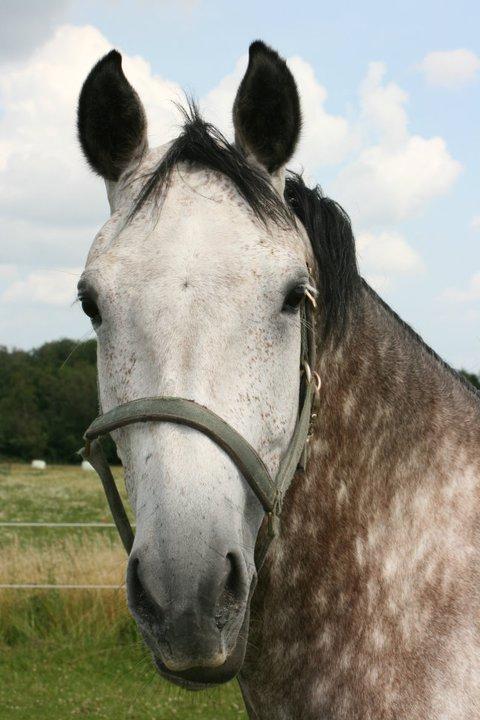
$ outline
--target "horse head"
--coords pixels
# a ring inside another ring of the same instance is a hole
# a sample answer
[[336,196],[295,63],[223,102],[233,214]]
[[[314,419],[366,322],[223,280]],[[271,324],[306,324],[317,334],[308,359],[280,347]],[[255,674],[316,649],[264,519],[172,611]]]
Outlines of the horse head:
[[[170,144],[154,149],[148,148],[146,116],[140,99],[123,74],[120,54],[113,50],[92,69],[81,91],[78,114],[79,139],[90,166],[105,179],[112,215],[94,239],[79,286],[79,298],[97,333],[99,393],[103,412],[141,397],[164,396],[187,398],[214,411],[249,442],[273,477],[288,447],[297,420],[300,380],[301,308],[311,288],[312,251],[304,228],[284,200],[285,166],[295,149],[301,125],[299,99],[294,80],[284,61],[261,41],[251,45],[249,64],[233,106],[235,144],[231,144],[201,118],[193,104],[186,112],[182,134]],[[242,667],[248,635],[250,601],[256,583],[255,544],[264,515],[257,498],[233,460],[205,434],[183,425],[164,422],[131,424],[112,432],[124,468],[128,494],[136,518],[136,536],[128,562],[127,583],[129,607],[161,673],[187,687],[227,681]]]

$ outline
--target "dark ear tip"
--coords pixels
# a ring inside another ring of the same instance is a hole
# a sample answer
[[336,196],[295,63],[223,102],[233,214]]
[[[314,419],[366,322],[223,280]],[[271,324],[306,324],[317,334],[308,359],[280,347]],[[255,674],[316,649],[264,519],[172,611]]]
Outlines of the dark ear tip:
[[113,62],[115,62],[115,64],[121,65],[122,61],[122,57],[121,53],[117,50],[116,49],[112,49],[106,56],[106,58],[108,58]]
[[101,66],[112,65],[121,70],[122,64],[122,56],[120,52],[115,49],[113,49],[100,60],[97,64],[97,67]]
[[259,55],[263,55],[273,60],[284,62],[280,55],[263,41],[261,40],[257,40],[252,42],[249,48],[249,57],[250,61]]
[[249,48],[249,52],[250,58],[259,52],[264,52],[269,50],[268,46],[261,40],[255,40],[250,44]]

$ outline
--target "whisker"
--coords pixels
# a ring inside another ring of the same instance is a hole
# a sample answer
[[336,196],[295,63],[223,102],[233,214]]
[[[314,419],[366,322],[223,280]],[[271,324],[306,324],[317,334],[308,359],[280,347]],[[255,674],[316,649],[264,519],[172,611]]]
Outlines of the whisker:
[[60,371],[68,362],[81,345],[85,343],[89,338],[93,332],[93,328],[87,332],[79,341],[74,347],[59,367]]

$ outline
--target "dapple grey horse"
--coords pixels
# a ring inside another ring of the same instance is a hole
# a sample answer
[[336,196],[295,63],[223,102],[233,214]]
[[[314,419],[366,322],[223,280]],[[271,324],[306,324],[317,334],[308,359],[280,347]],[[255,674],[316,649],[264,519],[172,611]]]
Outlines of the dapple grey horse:
[[181,135],[166,147],[148,148],[145,113],[137,95],[123,74],[120,54],[113,50],[93,68],[81,92],[78,120],[79,138],[89,164],[105,179],[112,215],[94,240],[79,287],[79,298],[97,333],[100,402],[103,412],[142,397],[179,396],[211,409],[247,440],[274,477],[296,424],[301,383],[299,368],[304,303],[313,301],[318,373],[323,383],[309,438],[307,463],[295,474],[283,504],[280,528],[259,573],[255,563],[255,543],[264,518],[263,509],[234,461],[212,439],[190,427],[168,422],[131,424],[113,432],[138,528],[127,568],[128,605],[162,675],[192,690],[238,676],[250,717],[265,720],[470,720],[480,717],[480,555],[479,551],[480,401],[478,394],[426,346],[359,277],[350,222],[341,207],[284,170],[295,149],[301,127],[300,104],[295,82],[283,59],[259,40],[251,45],[249,63],[233,107],[235,143],[231,145],[190,106]]

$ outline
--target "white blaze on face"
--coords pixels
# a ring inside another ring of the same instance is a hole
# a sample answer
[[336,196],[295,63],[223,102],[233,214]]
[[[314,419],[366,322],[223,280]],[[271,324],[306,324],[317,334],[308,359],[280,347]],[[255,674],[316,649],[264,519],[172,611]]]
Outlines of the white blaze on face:
[[[217,173],[180,165],[173,173],[171,185],[159,213],[150,203],[122,230],[122,219],[130,207],[132,190],[115,189],[115,212],[93,244],[84,278],[95,291],[103,323],[97,329],[100,396],[103,412],[135,398],[164,395],[188,398],[209,407],[251,442],[273,475],[292,435],[298,407],[300,342],[300,315],[281,311],[288,289],[308,282],[305,237],[293,228],[281,229],[272,222],[267,230],[253,215],[230,181]],[[229,457],[202,433],[186,427],[164,423],[150,423],[131,426],[114,434],[125,469],[130,497],[136,513],[138,543],[147,541],[183,558],[178,546],[185,544],[184,563],[191,561],[192,546],[199,557],[213,549],[223,554],[240,542],[253,574],[253,545],[264,511]],[[145,168],[158,159],[158,151],[145,160]]]

